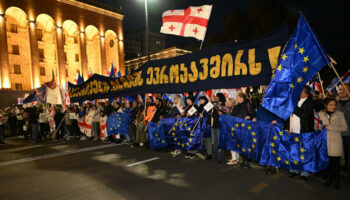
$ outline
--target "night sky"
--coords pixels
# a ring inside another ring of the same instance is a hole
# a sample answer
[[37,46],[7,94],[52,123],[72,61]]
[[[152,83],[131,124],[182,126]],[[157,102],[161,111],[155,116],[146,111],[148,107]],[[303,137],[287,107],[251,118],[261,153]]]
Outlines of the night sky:
[[[276,0],[280,5],[286,8],[287,12],[293,15],[298,15],[299,11],[302,11],[322,44],[325,48],[327,53],[333,57],[339,63],[337,67],[342,72],[350,68],[350,27],[349,16],[346,11],[345,0],[320,0],[316,1],[306,0]],[[149,14],[149,23],[151,31],[159,31],[162,24],[162,13],[167,10],[174,9],[183,9],[189,6],[197,6],[207,4],[213,5],[213,8],[207,31],[207,36],[213,33],[221,31],[223,27],[223,21],[230,13],[234,9],[244,12],[248,12],[254,0],[175,0],[148,0]],[[144,4],[144,0],[100,0],[98,1],[110,6],[118,8],[122,5],[123,13],[125,15],[124,24],[124,29],[140,29],[145,27]],[[167,47],[174,46],[183,47],[189,43],[195,43],[199,48],[200,43],[193,38],[186,38],[170,35],[166,35]],[[291,30],[295,27],[288,27]]]

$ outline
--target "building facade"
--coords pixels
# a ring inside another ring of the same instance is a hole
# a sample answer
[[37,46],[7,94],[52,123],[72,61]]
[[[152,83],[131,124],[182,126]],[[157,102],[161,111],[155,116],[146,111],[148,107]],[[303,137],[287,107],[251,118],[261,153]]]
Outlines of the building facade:
[[73,82],[77,72],[79,72],[87,79],[90,68],[93,73],[106,74],[112,63],[119,68],[122,74],[125,72],[124,59],[124,40],[122,22],[124,17],[121,13],[121,10],[107,9],[96,4],[73,0],[0,0],[0,89],[5,90],[23,90],[27,91],[32,90],[51,80],[54,71],[56,82],[63,88],[68,81]]
[[[179,56],[189,53],[191,53],[192,52],[187,50],[176,48],[178,47],[169,47],[171,48],[164,49],[150,55],[150,59],[153,60],[163,59],[168,58]],[[142,56],[144,57],[140,57],[128,60],[125,61],[125,67],[128,71],[128,72],[136,70],[148,61],[148,56]]]

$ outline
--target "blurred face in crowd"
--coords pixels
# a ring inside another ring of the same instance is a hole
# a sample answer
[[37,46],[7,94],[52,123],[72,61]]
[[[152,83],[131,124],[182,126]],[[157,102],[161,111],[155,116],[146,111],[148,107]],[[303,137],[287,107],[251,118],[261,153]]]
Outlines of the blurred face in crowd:
[[350,91],[350,87],[349,87],[346,85],[341,85],[339,88],[339,94],[340,98],[347,99],[349,99],[350,98],[349,95],[348,95],[346,90],[348,90],[349,93]]
[[159,99],[157,99],[156,98],[155,103],[157,106],[161,104],[160,103]]
[[148,104],[152,103],[152,102],[151,98],[147,97],[146,102]]
[[335,112],[336,111],[336,107],[337,105],[336,101],[331,101],[327,104],[326,105],[326,111],[331,112]]
[[191,106],[193,104],[191,100],[190,99],[186,99],[187,104]]
[[236,100],[237,104],[239,104],[244,102],[244,98],[243,98],[238,95]]
[[174,100],[174,104],[178,104],[178,97],[175,97]]
[[115,109],[119,109],[120,108],[119,104],[115,103],[114,106]]
[[229,100],[228,99],[225,103],[226,108],[227,107],[231,107],[232,106],[232,102]]
[[305,91],[305,89],[303,89],[300,96],[301,100],[303,98],[307,98],[309,96]]
[[129,108],[131,107],[130,101],[126,101],[126,107]]
[[133,105],[133,108],[136,108],[138,106],[137,101],[134,101],[132,105]]
[[200,104],[205,104],[207,102],[203,99],[200,99]]

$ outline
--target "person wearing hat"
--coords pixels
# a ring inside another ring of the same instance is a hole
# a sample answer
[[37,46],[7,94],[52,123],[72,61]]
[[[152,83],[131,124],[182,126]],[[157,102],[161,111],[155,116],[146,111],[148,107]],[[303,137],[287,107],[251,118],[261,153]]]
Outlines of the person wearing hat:
[[[186,97],[186,100],[187,106],[184,112],[184,115],[188,117],[191,117],[190,113],[189,115],[189,111],[193,106],[197,111],[197,112],[192,115],[193,116],[199,115],[198,114],[198,107],[195,103],[194,105],[194,99],[192,95],[190,93],[190,95]],[[195,157],[195,155],[196,151],[188,151],[186,155],[185,154],[185,159],[194,159]]]

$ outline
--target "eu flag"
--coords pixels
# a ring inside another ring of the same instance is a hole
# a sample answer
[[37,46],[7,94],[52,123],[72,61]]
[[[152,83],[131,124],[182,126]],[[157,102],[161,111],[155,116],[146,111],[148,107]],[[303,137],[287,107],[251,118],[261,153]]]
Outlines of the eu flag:
[[287,120],[294,110],[297,105],[302,90],[306,83],[312,78],[327,64],[330,62],[317,39],[303,15],[300,12],[300,18],[297,26],[287,43],[283,51],[277,67],[276,68],[268,89],[264,97],[262,106],[273,113],[285,120]]
[[107,130],[108,136],[111,135],[115,134],[120,134],[124,135],[128,134],[128,128],[130,121],[130,117],[128,114],[124,113],[113,113],[109,115],[107,119]]

